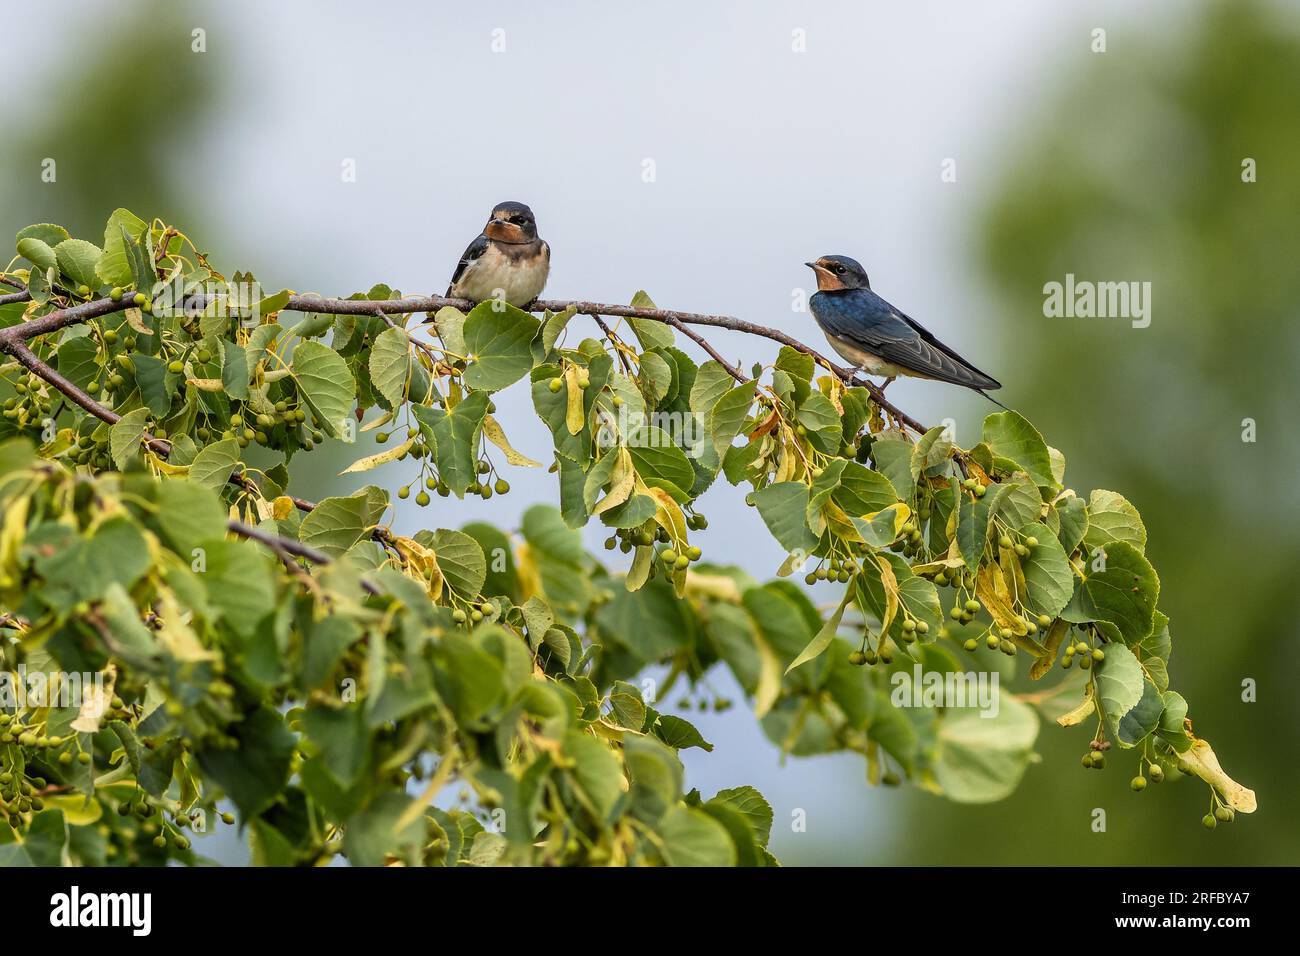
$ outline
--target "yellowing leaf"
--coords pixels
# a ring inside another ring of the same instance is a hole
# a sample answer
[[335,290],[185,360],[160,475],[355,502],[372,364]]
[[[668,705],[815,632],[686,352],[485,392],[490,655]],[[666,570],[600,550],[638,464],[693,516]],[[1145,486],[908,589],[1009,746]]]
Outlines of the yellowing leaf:
[[203,391],[214,392],[224,392],[226,387],[225,384],[221,379],[195,378],[192,377],[187,379],[187,384],[191,385]]
[[1094,699],[1094,684],[1090,682],[1087,686],[1085,699],[1075,708],[1057,718],[1058,725],[1065,727],[1074,726],[1079,724],[1092,714],[1095,708]]
[[116,666],[110,662],[100,673],[100,681],[83,688],[83,696],[78,715],[70,724],[70,728],[80,733],[97,733],[100,729],[103,718],[111,705],[117,673]]
[[67,824],[73,826],[87,826],[100,821],[103,808],[99,800],[76,794],[57,794],[43,798],[46,808],[50,810],[56,809],[61,810]]
[[271,513],[273,518],[278,521],[285,520],[292,514],[296,507],[291,497],[283,495],[273,499]]
[[483,434],[497,447],[504,453],[508,462],[512,465],[523,467],[540,467],[540,462],[535,461],[519,452],[511,446],[501,426],[491,415],[486,415],[483,422]]
[[754,706],[756,718],[760,719],[768,713],[780,695],[782,679],[782,670],[779,657],[757,629],[755,635],[755,642],[760,661],[760,671],[754,695]]
[[652,546],[637,546],[635,550],[632,563],[625,580],[626,589],[633,592],[639,590],[645,583],[648,578],[655,552]]
[[601,514],[610,509],[624,503],[631,495],[637,479],[637,474],[633,465],[630,454],[624,446],[619,446],[609,489],[605,496],[591,511],[592,516]]
[[361,458],[350,465],[339,474],[367,471],[384,464],[396,461],[414,445],[415,439],[409,438],[402,443],[377,454]]
[[[427,589],[431,598],[436,601],[442,593],[444,580],[435,552],[411,538],[400,536],[393,538],[393,544],[406,560],[408,575],[420,581]],[[420,573],[416,575],[409,574],[412,569]]]
[[1196,775],[1219,791],[1229,806],[1234,810],[1246,813],[1253,813],[1257,807],[1255,793],[1232,779],[1223,771],[1209,743],[1201,739],[1196,739],[1188,750],[1180,754],[1180,760]]
[[582,432],[585,425],[585,411],[583,390],[580,386],[577,366],[571,365],[566,369],[564,377],[567,389],[566,426],[570,434],[576,435]]
[[872,554],[880,569],[882,585],[885,593],[886,605],[884,614],[881,624],[881,636],[887,633],[899,607],[899,590],[897,580],[890,562],[880,554]]
[[394,415],[394,411],[386,411],[373,420],[361,427],[359,431],[363,433],[379,428],[393,420]]

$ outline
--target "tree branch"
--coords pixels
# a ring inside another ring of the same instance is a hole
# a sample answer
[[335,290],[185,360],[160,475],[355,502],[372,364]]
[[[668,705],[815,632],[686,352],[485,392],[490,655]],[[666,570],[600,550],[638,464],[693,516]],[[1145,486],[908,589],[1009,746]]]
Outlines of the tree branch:
[[[726,315],[704,314],[575,300],[539,300],[528,305],[527,311],[539,312],[545,310],[557,313],[573,307],[577,313],[658,321],[680,329],[684,325],[708,326],[766,338],[808,355],[847,384],[864,387],[868,390],[874,403],[890,414],[900,423],[921,435],[928,429],[888,400],[878,386],[866,379],[859,379],[855,371],[833,363],[823,354],[782,331]],[[293,295],[285,308],[294,311],[352,315],[373,315],[378,312],[394,314],[435,311],[449,306],[466,312],[477,303],[467,300],[436,296],[413,296],[388,300],[346,300]],[[727,366],[710,347],[706,347],[701,337],[686,333],[720,363]],[[747,381],[736,371],[729,369],[741,381]]]
[[[295,540],[272,533],[235,519],[230,519],[227,523],[228,530],[237,535],[260,543],[271,549],[292,572],[301,575],[301,570],[292,559],[299,556],[315,565],[327,565],[333,560],[323,552]],[[363,578],[361,582],[363,588],[372,595],[378,595],[383,592],[374,584]]]
[[[729,316],[693,313],[573,300],[536,300],[528,306],[528,310],[560,312],[571,307],[581,314],[612,316],[662,322],[683,331],[740,381],[746,381],[739,370],[729,365],[702,337],[684,328],[688,325],[713,327],[766,338],[808,355],[847,384],[867,388],[874,403],[902,425],[922,435],[927,428],[886,399],[878,386],[865,379],[859,379],[854,371],[831,362],[826,356],[782,331]],[[130,297],[101,299],[54,311],[35,319],[0,330],[0,353],[8,353],[67,394],[82,407],[106,421],[117,421],[104,416],[113,414],[84,394],[66,390],[65,385],[79,392],[71,382],[56,383],[48,374],[58,375],[22,345],[26,340],[133,306]],[[355,300],[293,294],[286,305],[286,310],[329,314],[379,316],[423,312],[432,313],[446,306],[468,311],[476,304],[468,300],[436,296],[414,296],[385,300]],[[41,363],[42,372],[31,364]]]

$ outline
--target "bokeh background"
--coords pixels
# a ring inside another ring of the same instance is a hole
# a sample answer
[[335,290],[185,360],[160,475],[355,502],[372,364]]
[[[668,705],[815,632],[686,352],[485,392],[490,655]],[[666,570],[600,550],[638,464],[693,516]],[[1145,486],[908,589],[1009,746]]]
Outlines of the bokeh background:
[[[1098,774],[1077,767],[1086,735],[1045,725],[1038,741],[1042,759],[1008,801],[963,808],[911,789],[870,790],[856,756],[781,760],[743,705],[721,715],[692,713],[716,751],[688,751],[688,781],[705,792],[752,782],[774,803],[773,849],[786,864],[1282,864],[1300,860],[1297,788],[1300,524],[1295,421],[1300,345],[1300,6],[1285,2],[708,3],[345,2],[45,2],[0,57],[0,236],[43,220],[95,239],[115,206],[182,225],[223,271],[253,270],[266,286],[344,295],[382,281],[409,293],[441,293],[458,256],[499,199],[529,201],[555,254],[548,296],[623,301],[643,287],[663,306],[736,315],[818,341],[811,317],[793,307],[812,278],[801,263],[822,253],[848,253],[866,263],[874,287],[1006,384],[999,397],[1027,415],[1068,458],[1070,486],[1120,490],[1142,510],[1175,637],[1172,678],[1230,773],[1259,793],[1260,812],[1212,833],[1199,827],[1206,791],[1191,782],[1130,794],[1131,757]],[[784,557],[738,496],[722,481],[701,500],[712,526],[700,538],[709,558],[770,577]],[[1044,317],[1043,283],[1079,279],[1152,282],[1152,323]],[[458,525],[479,516],[511,527],[528,504],[555,497],[547,476],[513,472],[510,497],[397,508],[399,529]],[[922,421],[956,420],[958,442],[970,445],[990,405],[944,385],[898,381],[889,394]],[[333,476],[366,449],[339,445],[296,462],[297,492],[315,498],[363,483]],[[512,442],[537,459],[550,447],[523,390],[497,397]],[[770,343],[721,334],[715,342],[730,358],[771,361]],[[203,842],[213,858],[236,863],[246,856],[229,833]],[[401,465],[365,478],[394,486],[404,480]],[[1108,810],[1107,833],[1090,832],[1094,807]],[[784,825],[796,807],[807,812],[806,833]],[[40,181],[44,158],[57,160],[57,182]],[[1240,700],[1246,678],[1258,682],[1258,703]],[[1255,160],[1258,181],[1242,182],[1244,160]],[[1242,441],[1243,419],[1255,421],[1256,441]]]

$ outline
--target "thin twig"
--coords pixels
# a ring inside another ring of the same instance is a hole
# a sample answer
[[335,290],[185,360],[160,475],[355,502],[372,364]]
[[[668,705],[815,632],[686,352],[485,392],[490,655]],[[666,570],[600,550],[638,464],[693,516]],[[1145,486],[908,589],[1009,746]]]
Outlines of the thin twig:
[[[767,338],[808,355],[847,384],[867,388],[875,404],[895,417],[899,423],[919,433],[927,431],[923,425],[887,400],[879,387],[868,380],[859,379],[855,371],[833,363],[826,356],[784,332],[730,316],[694,313],[574,300],[539,300],[527,306],[528,311],[561,312],[572,307],[577,313],[632,318],[662,322],[714,327]],[[398,299],[376,300],[358,300],[292,295],[284,308],[291,311],[349,315],[401,314],[419,312],[435,313],[438,309],[449,306],[463,310],[471,309],[476,303],[469,300],[436,296],[409,296]],[[101,299],[49,313],[39,318],[0,330],[0,352],[10,352],[14,341],[24,340],[99,316],[130,307],[132,301],[126,297],[119,301]]]
[[[327,565],[333,560],[323,552],[295,540],[272,533],[235,519],[230,519],[227,523],[228,530],[240,536],[260,543],[270,548],[282,561],[290,571],[310,582],[293,558],[298,556],[316,565]],[[373,596],[383,593],[377,586],[363,578],[361,582],[363,588]]]

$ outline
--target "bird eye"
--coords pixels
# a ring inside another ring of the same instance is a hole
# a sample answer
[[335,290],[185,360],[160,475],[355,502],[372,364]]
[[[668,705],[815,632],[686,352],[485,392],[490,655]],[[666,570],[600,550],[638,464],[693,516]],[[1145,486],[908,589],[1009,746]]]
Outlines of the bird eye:
[[836,264],[833,268],[833,271],[838,275],[843,275],[845,272],[845,266]]

